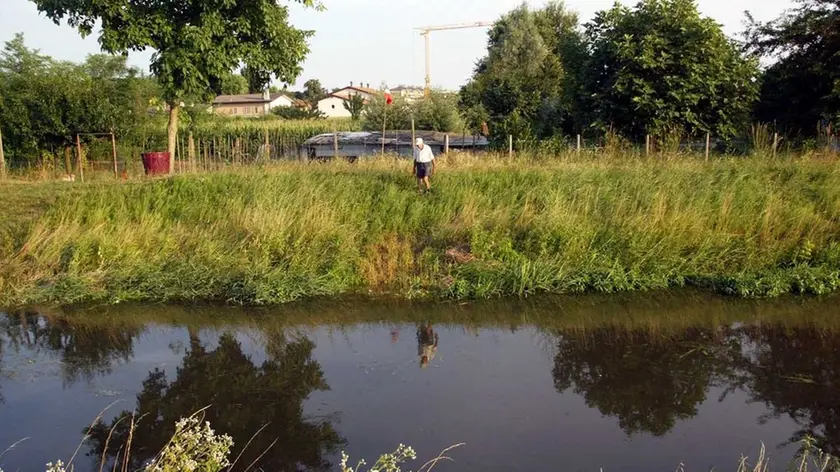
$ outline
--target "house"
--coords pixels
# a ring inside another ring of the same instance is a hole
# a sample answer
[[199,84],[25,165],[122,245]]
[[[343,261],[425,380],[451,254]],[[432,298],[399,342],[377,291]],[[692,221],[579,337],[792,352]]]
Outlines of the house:
[[361,86],[354,86],[351,81],[351,85],[335,91],[317,103],[318,110],[328,118],[334,118],[351,117],[350,113],[344,106],[344,102],[350,99],[351,96],[358,95],[362,96],[366,103],[380,92],[369,87],[369,84],[361,84]]
[[398,96],[404,98],[408,102],[412,102],[417,100],[421,100],[424,96],[424,88],[422,87],[400,85],[390,90],[393,96]]
[[261,94],[223,95],[215,97],[213,104],[213,109],[216,114],[228,116],[238,116],[253,117],[267,115],[273,109],[277,107],[285,107],[300,106],[300,100],[297,100],[284,93],[271,93],[265,91]]

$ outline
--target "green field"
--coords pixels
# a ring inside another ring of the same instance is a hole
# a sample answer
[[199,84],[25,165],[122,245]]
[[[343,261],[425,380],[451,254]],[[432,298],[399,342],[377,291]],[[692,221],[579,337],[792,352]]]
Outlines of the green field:
[[407,162],[390,159],[320,165],[294,163],[122,183],[0,183],[5,216],[0,224],[0,304],[103,302],[138,300],[216,301],[247,304],[276,304],[307,297],[359,294],[405,298],[477,298],[544,293],[611,292],[693,286],[744,297],[832,293],[840,284],[840,175],[834,162],[815,160],[722,159],[707,163],[691,159],[590,158],[574,160],[549,160],[452,157],[441,160],[433,195],[417,195]]

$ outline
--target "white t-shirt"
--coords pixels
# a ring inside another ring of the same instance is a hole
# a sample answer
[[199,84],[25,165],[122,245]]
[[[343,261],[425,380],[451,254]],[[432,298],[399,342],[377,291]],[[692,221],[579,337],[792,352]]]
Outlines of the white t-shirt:
[[414,158],[415,162],[421,163],[425,163],[432,162],[435,158],[433,153],[431,149],[428,145],[424,145],[422,149],[414,148]]

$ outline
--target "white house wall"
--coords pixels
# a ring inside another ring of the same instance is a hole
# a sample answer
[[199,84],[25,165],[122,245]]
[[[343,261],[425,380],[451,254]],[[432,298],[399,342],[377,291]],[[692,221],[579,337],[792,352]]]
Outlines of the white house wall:
[[284,96],[281,96],[267,104],[267,111],[273,109],[277,107],[291,107],[293,104],[292,100],[288,97]]
[[334,118],[351,117],[350,113],[344,106],[344,100],[337,97],[328,97],[318,102],[318,110],[324,114],[327,118]]

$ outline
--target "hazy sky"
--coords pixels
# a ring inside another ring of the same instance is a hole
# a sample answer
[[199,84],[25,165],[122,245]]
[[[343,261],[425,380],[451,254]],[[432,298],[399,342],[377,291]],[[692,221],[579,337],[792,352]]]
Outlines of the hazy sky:
[[[520,4],[522,0],[322,0],[328,10],[320,12],[295,5],[290,6],[292,23],[297,27],[316,31],[310,43],[311,49],[298,85],[310,78],[319,78],[324,86],[332,88],[355,82],[369,82],[375,87],[384,82],[392,87],[401,84],[422,85],[424,80],[424,55],[423,40],[413,27],[481,21],[491,21]],[[65,25],[57,26],[37,12],[34,4],[27,0],[0,0],[0,41],[8,41],[16,32],[24,32],[28,46],[59,59],[81,61],[88,54],[97,52],[99,48],[95,36],[82,40],[75,30]],[[432,32],[432,80],[435,85],[456,90],[471,74],[475,61],[485,53],[486,29],[473,29]],[[758,20],[770,20],[792,5],[791,0],[699,0],[700,11],[723,24],[726,32],[733,35],[741,31],[745,10],[749,10]],[[590,20],[596,11],[610,7],[613,0],[567,0],[567,5],[579,13],[582,21]],[[148,71],[148,54],[132,54],[130,62]],[[530,1],[532,5],[543,5],[545,1]]]

